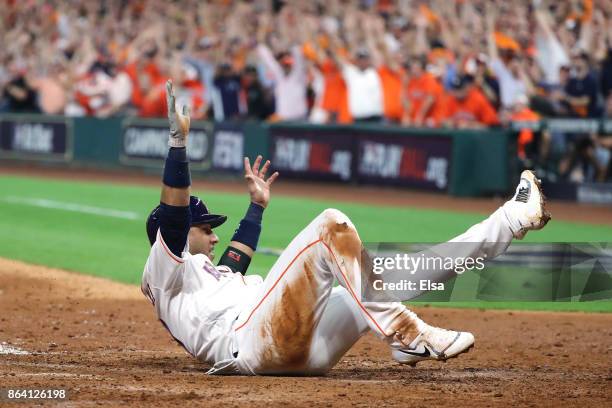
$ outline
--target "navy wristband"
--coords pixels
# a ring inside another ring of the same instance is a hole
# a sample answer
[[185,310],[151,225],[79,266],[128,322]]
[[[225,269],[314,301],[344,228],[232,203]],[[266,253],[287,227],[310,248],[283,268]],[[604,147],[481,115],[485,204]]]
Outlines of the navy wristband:
[[239,242],[249,247],[255,251],[257,247],[258,241],[261,231],[261,222],[264,209],[263,207],[255,203],[251,203],[244,217],[240,222],[231,240],[234,241]]
[[179,161],[186,162],[188,161],[185,147],[178,148],[176,147],[171,147],[169,150],[168,155],[167,157],[173,160]]
[[169,187],[180,188],[184,188],[190,186],[191,182],[189,167],[189,165],[186,154],[186,148],[176,148],[172,147],[169,151],[165,164],[163,178],[163,183]]
[[254,203],[251,202],[248,208],[244,218],[245,219],[256,223],[261,224],[264,209],[261,205]]

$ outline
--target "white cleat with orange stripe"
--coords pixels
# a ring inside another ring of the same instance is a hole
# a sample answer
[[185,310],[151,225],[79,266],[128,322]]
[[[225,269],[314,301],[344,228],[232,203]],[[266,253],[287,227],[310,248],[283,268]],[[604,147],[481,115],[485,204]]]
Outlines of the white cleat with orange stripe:
[[395,349],[392,349],[392,355],[395,360],[402,364],[407,364],[414,367],[419,361],[432,360],[445,361],[448,359],[456,357],[461,354],[469,351],[474,346],[474,336],[468,332],[460,332],[434,327],[428,325],[425,329],[421,331],[413,341],[407,347]]

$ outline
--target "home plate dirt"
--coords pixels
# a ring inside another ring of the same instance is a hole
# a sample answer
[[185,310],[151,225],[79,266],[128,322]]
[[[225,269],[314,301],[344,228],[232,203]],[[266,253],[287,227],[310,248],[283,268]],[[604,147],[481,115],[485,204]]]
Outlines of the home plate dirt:
[[68,400],[55,403],[68,406],[124,405],[137,406],[205,405],[242,407],[286,405],[325,406],[480,406],[608,406],[612,400],[612,314],[557,313],[459,310],[420,308],[416,310],[430,323],[445,327],[472,331],[476,337],[476,347],[469,353],[447,363],[425,362],[413,369],[392,362],[388,348],[371,335],[365,336],[327,376],[310,378],[288,377],[213,377],[205,375],[207,365],[199,363],[182,350],[156,320],[153,309],[137,287],[53,269],[0,259],[0,388],[66,389]]

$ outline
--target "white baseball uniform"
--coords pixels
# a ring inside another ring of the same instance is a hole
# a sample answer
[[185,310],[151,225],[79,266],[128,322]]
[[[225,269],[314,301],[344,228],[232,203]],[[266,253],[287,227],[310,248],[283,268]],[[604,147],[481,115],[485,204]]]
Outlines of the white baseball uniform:
[[[170,252],[159,233],[152,248],[143,273],[142,290],[154,304],[159,317],[175,339],[194,357],[214,365],[210,374],[297,374],[306,375],[322,374],[331,369],[359,338],[370,330],[392,347],[401,347],[402,334],[414,336],[425,324],[401,303],[365,302],[361,301],[361,241],[352,222],[339,210],[329,209],[324,211],[296,236],[281,255],[264,280],[257,276],[243,276],[222,266],[215,266],[204,254],[190,255],[187,247],[180,258]],[[464,247],[463,257],[495,257],[506,249],[513,237],[504,211],[500,208],[489,217],[451,241],[472,243]],[[340,283],[339,287],[332,288],[335,279]]]

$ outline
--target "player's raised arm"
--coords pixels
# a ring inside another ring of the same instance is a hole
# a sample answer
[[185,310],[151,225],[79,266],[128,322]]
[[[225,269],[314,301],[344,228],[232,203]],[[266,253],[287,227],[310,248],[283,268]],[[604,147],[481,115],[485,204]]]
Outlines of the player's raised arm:
[[241,221],[232,238],[230,244],[220,259],[219,264],[229,266],[232,270],[245,274],[256,249],[261,231],[261,225],[263,213],[269,202],[270,198],[270,187],[280,173],[276,172],[266,180],[266,174],[270,166],[270,160],[266,161],[260,170],[260,165],[263,157],[258,155],[252,167],[248,158],[244,157],[245,177],[250,197],[250,204],[244,217]]
[[168,80],[166,84],[166,96],[170,131],[168,144],[169,150],[164,169],[159,212],[159,228],[164,241],[172,253],[180,257],[185,247],[191,223],[190,202],[190,189],[191,181],[186,149],[190,123],[189,111],[187,106],[182,107],[181,111],[177,112],[172,81]]
[[176,206],[189,206],[191,180],[186,153],[186,148],[189,130],[190,122],[188,107],[184,106],[179,114],[176,110],[174,91],[172,82],[169,79],[166,84],[166,98],[170,131],[168,144],[169,148],[168,156],[165,164],[161,197],[161,202],[165,204]]

